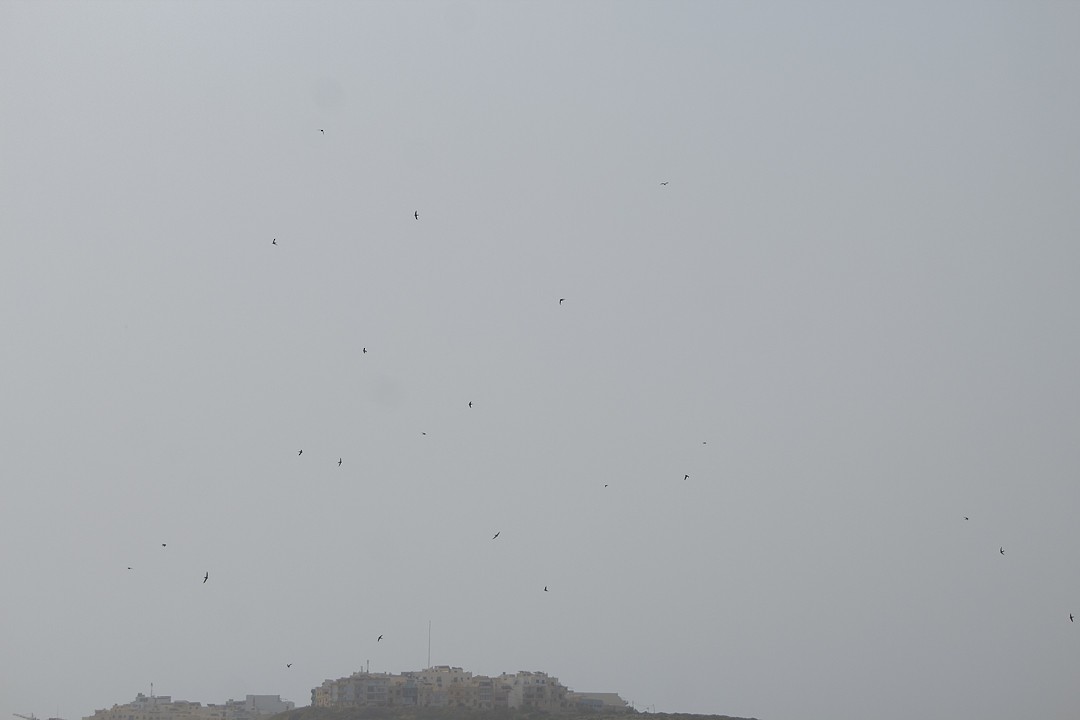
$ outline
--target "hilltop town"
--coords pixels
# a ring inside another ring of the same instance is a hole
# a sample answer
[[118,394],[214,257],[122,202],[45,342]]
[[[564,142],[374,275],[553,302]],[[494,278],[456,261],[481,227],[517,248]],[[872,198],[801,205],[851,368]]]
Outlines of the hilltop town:
[[[244,701],[229,700],[222,704],[207,704],[139,693],[134,701],[95,712],[82,720],[269,720],[277,715],[279,720],[354,720],[384,718],[403,720],[463,720],[470,718],[490,720],[541,715],[557,715],[565,720],[586,716],[592,720],[635,713],[634,709],[617,693],[572,691],[553,676],[541,671],[521,671],[493,676],[477,675],[457,667],[442,665],[397,674],[361,671],[336,679],[329,679],[311,690],[311,706],[301,708],[277,695],[247,695]],[[685,720],[700,718],[724,719],[728,716],[656,715],[652,717]]]
[[459,708],[478,711],[511,709],[552,713],[579,710],[625,712],[630,710],[628,703],[615,693],[579,692],[571,691],[556,678],[540,671],[519,671],[515,673],[503,673],[495,677],[474,674],[461,668],[442,665],[398,674],[360,672],[335,680],[328,680],[312,691],[311,706],[318,708],[406,708],[410,707]]
[[[335,680],[327,680],[311,691],[311,708],[351,709],[454,708],[480,711],[516,710],[562,712],[579,709],[625,712],[630,710],[629,704],[615,693],[584,693],[571,691],[556,678],[542,672],[521,671],[492,677],[474,674],[459,667],[436,666],[418,671],[409,671],[398,674],[359,671]],[[98,711],[82,720],[258,720],[295,709],[295,704],[276,695],[247,695],[244,701],[229,700],[222,704],[207,704],[139,693],[134,701]]]

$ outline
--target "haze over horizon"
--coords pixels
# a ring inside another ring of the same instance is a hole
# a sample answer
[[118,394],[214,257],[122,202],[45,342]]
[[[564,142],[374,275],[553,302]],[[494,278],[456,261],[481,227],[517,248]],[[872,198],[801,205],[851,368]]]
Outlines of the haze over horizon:
[[0,461],[0,712],[77,719],[149,691],[204,703],[271,693],[306,706],[312,687],[362,668],[395,673],[425,667],[432,623],[431,661],[485,674],[542,669],[576,691],[617,692],[640,708],[785,720],[1078,717],[1079,615],[1080,245],[1080,4],[1005,2],[442,2],[6,2],[0,3],[0,325],[4,329]]

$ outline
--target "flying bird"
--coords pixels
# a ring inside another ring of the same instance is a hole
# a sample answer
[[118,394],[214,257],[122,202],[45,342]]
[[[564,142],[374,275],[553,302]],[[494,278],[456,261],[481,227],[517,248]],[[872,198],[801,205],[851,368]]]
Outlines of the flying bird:
[[339,456],[339,460],[337,464],[340,468],[341,463],[342,465],[342,460]]
[[298,453],[298,456],[302,455],[302,449],[300,449]]
[[208,578],[208,571],[207,571],[204,576],[203,582],[204,584],[207,582]]
[[469,401],[468,406],[470,408],[472,408],[473,404],[472,401]]
[[127,568],[128,570],[132,570],[133,568],[129,566]]
[[381,641],[381,640],[383,637],[383,635],[379,635],[377,639],[377,642]]
[[319,132],[323,134],[325,134],[325,130],[323,129],[319,129]]
[[276,239],[275,237],[272,241],[272,245],[276,245]]
[[968,516],[964,516],[964,520],[966,521],[970,519],[969,518]]
[[689,476],[688,474],[684,474],[684,480],[686,480],[690,477]]
[[669,181],[664,181],[660,182],[660,185],[665,186],[669,184]]
[[166,547],[166,543],[162,543],[161,545],[162,547]]
[[1003,548],[1004,547],[1000,547],[999,550],[1000,554],[1003,555],[1005,554]]
[[493,540],[498,538],[501,532],[502,531],[497,531],[493,537]]
[[414,218],[418,220],[418,211],[414,211]]
[[1072,613],[1071,612],[1069,616],[1070,622],[1074,622],[1074,617]]
[[565,300],[565,298],[560,298],[559,300],[559,304],[562,305]]
[[362,353],[365,354],[367,353],[366,347],[363,347],[362,349]]
[[544,592],[548,592],[548,588],[546,585],[544,588]]
[[287,663],[286,666],[287,668],[291,668],[292,664],[293,663]]

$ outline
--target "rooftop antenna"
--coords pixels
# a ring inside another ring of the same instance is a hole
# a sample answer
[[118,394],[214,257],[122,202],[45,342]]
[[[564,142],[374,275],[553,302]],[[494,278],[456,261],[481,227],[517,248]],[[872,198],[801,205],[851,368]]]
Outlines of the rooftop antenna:
[[427,665],[429,669],[431,666],[431,660],[430,656],[431,652],[431,621],[429,618],[428,646]]

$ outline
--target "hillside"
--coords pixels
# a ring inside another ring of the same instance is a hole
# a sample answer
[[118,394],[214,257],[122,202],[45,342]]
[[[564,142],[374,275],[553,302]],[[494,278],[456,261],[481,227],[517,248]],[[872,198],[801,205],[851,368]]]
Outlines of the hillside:
[[511,710],[498,710],[476,711],[460,708],[343,708],[303,707],[276,715],[270,720],[646,720],[725,720],[756,720],[756,718],[740,718],[723,715],[707,715],[676,713],[661,713],[572,711],[554,714]]

